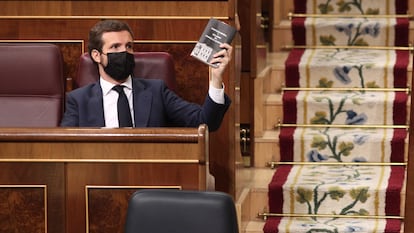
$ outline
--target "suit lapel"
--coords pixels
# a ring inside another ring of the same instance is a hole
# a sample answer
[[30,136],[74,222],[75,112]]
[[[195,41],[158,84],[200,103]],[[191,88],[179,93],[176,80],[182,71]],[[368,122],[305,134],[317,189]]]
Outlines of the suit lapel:
[[99,127],[104,127],[105,125],[104,115],[103,104],[103,100],[102,91],[99,82],[97,82],[92,88],[92,95],[88,102],[88,111],[93,114],[88,114],[88,121],[91,125],[95,125]]
[[152,98],[152,93],[149,91],[145,90],[145,86],[140,82],[135,79],[133,79],[133,97],[134,115],[135,127],[147,127],[148,125],[150,114]]

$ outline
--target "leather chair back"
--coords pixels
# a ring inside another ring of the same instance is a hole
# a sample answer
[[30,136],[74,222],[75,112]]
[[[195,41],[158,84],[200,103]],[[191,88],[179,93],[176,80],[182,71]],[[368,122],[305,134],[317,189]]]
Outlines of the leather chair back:
[[65,91],[65,82],[63,74],[63,59],[60,51],[58,47],[52,44],[40,43],[0,43],[0,127],[58,127],[63,111]]
[[[174,64],[172,56],[168,53],[164,52],[134,52],[135,63],[135,67],[134,71],[133,76],[138,78],[153,79],[160,79],[164,80],[169,89],[175,91],[176,87],[175,71]],[[79,66],[78,67],[77,76],[74,81],[75,81],[75,86],[79,87],[96,82],[99,78],[99,74],[98,69],[90,57],[88,53],[84,53],[80,58]]]
[[234,203],[232,197],[225,193],[214,191],[189,191],[169,189],[145,189],[137,191],[133,194],[129,202],[127,213],[125,228],[125,233],[194,233],[238,233],[238,225],[237,216]]

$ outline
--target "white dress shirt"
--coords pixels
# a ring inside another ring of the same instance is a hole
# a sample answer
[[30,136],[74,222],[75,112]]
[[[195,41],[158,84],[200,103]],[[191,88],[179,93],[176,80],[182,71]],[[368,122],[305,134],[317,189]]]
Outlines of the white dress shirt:
[[[112,89],[115,85],[107,81],[100,77],[100,84],[102,89],[103,99],[103,107],[104,111],[105,127],[112,128],[118,128],[119,126],[117,109],[118,93]],[[133,124],[134,126],[134,112],[133,108],[132,87],[132,82],[131,77],[128,77],[124,83],[120,84],[124,86],[124,91],[128,99]]]

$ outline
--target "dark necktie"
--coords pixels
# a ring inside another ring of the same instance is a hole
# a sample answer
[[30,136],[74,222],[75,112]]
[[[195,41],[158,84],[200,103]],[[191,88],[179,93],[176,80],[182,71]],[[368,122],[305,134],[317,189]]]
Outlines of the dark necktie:
[[119,95],[117,105],[118,113],[118,117],[119,127],[132,127],[132,119],[127,97],[125,94],[124,90],[123,90],[125,86],[119,85],[117,85],[113,87],[114,90],[118,92]]

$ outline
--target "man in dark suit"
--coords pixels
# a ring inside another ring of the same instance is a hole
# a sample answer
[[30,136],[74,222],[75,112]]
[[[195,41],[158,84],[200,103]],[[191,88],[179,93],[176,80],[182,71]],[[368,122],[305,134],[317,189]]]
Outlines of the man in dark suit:
[[[74,90],[67,94],[65,112],[61,123],[63,127],[147,127],[196,127],[203,123],[207,124],[211,132],[218,129],[231,102],[224,90],[222,75],[231,57],[232,47],[226,43],[222,45],[222,50],[216,54],[212,62],[220,65],[216,68],[211,68],[211,74],[209,92],[202,106],[185,101],[168,89],[162,80],[148,80],[131,77],[134,66],[133,47],[133,32],[127,24],[116,20],[105,20],[97,23],[91,30],[89,34],[88,52],[91,58],[98,66],[100,77],[98,82]],[[118,99],[125,94],[129,102],[124,105],[129,106],[129,123],[121,123],[125,117],[118,114],[122,111],[117,108]],[[121,91],[114,90],[115,86],[120,86]]]

